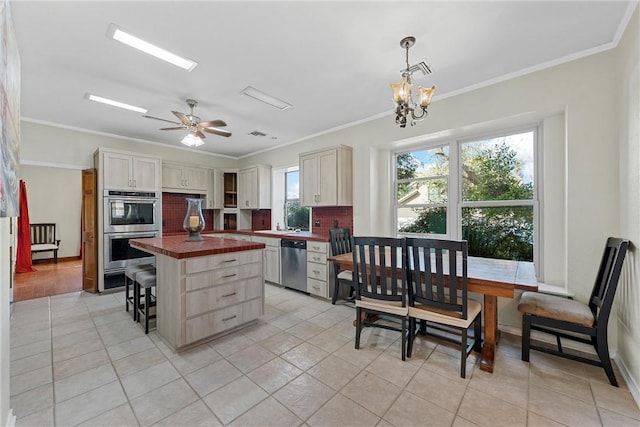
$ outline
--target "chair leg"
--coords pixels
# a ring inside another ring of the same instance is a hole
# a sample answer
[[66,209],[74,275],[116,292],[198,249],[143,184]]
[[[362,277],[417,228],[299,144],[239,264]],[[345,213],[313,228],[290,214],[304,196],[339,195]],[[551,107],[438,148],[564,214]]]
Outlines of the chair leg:
[[139,316],[138,312],[139,308],[140,293],[140,289],[139,285],[137,281],[133,280],[133,310],[134,322],[139,322]]
[[402,322],[402,360],[405,361],[406,350],[407,344],[407,334],[406,336],[407,328],[407,319],[403,317]]
[[333,277],[335,277],[335,281],[333,293],[332,298],[332,303],[334,306],[336,302],[338,297],[340,283],[338,278],[337,275]]
[[406,349],[407,355],[410,359],[412,355],[413,343],[415,336],[415,319],[410,317],[409,319],[408,336],[407,351]]
[[355,345],[355,349],[359,349],[360,341],[360,336],[362,325],[361,312],[361,308],[358,307],[356,310],[356,330]]
[[530,357],[530,342],[531,320],[531,316],[528,314],[524,314],[522,321],[522,339],[521,360],[529,363]]
[[145,289],[145,306],[144,310],[145,316],[145,334],[149,334],[149,319],[150,315],[151,295],[151,290],[152,289],[149,288]]
[[57,264],[58,262],[58,251],[56,250],[54,250],[54,263]]
[[129,310],[129,289],[130,291],[129,283],[129,279],[125,274],[125,279],[124,277],[125,283],[125,309],[127,313]]
[[474,322],[474,337],[475,341],[474,349],[477,353],[482,351],[482,339],[481,316],[479,313]]
[[468,329],[464,329],[463,331],[462,329],[461,342],[461,371],[460,369],[461,374],[461,378],[465,379],[466,373],[467,348],[467,343]]
[[610,359],[608,348],[608,342],[606,334],[606,330],[605,333],[598,333],[596,340],[597,342],[597,352],[599,357],[601,361],[606,374],[612,386],[618,387],[618,383],[614,374]]

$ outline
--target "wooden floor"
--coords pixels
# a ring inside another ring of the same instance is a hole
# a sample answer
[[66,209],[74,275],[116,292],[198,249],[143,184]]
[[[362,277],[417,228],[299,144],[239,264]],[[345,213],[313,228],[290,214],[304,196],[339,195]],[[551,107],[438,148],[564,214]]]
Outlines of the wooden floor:
[[52,261],[48,261],[35,262],[33,266],[37,271],[26,273],[16,273],[14,282],[13,301],[19,301],[80,291],[82,290],[82,260],[61,260],[56,264]]

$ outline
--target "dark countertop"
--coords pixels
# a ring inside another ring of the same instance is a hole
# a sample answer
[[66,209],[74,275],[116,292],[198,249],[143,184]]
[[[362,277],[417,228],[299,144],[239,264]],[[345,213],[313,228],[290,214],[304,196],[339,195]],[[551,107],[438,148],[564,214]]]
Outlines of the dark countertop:
[[187,232],[180,235],[176,235],[152,238],[133,239],[129,241],[131,246],[153,253],[166,255],[175,258],[179,259],[212,255],[233,252],[261,249],[265,248],[265,244],[261,243],[222,238],[211,235],[203,235],[204,240],[199,242],[186,242]]

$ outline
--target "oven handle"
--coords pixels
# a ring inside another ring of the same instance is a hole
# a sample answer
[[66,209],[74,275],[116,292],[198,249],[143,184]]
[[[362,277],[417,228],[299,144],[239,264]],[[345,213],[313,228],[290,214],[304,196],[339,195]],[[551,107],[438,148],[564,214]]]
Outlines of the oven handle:
[[132,232],[130,233],[105,233],[105,237],[108,237],[109,239],[120,238],[128,238],[132,239],[143,238],[150,238],[157,237],[157,232],[144,233]]

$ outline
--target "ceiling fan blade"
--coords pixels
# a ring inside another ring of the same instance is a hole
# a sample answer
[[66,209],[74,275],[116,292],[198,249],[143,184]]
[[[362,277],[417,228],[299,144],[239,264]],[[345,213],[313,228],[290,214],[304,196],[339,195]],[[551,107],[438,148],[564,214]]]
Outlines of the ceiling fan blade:
[[172,127],[162,128],[159,130],[182,130],[186,128],[185,126],[181,126],[179,127]]
[[143,115],[142,117],[156,120],[167,122],[170,123],[179,124],[181,123],[177,122],[160,118],[152,116],[147,115]]
[[188,117],[184,114],[180,112],[174,111],[171,112],[186,126],[191,126],[191,122]]
[[232,135],[233,134],[229,131],[221,129],[213,128],[204,128],[203,131],[225,137],[228,137]]
[[214,127],[223,127],[228,125],[222,120],[213,120],[211,121],[207,121],[198,123],[198,126],[203,128]]
[[200,131],[198,130],[195,132],[198,137],[202,139],[204,139],[207,137]]

